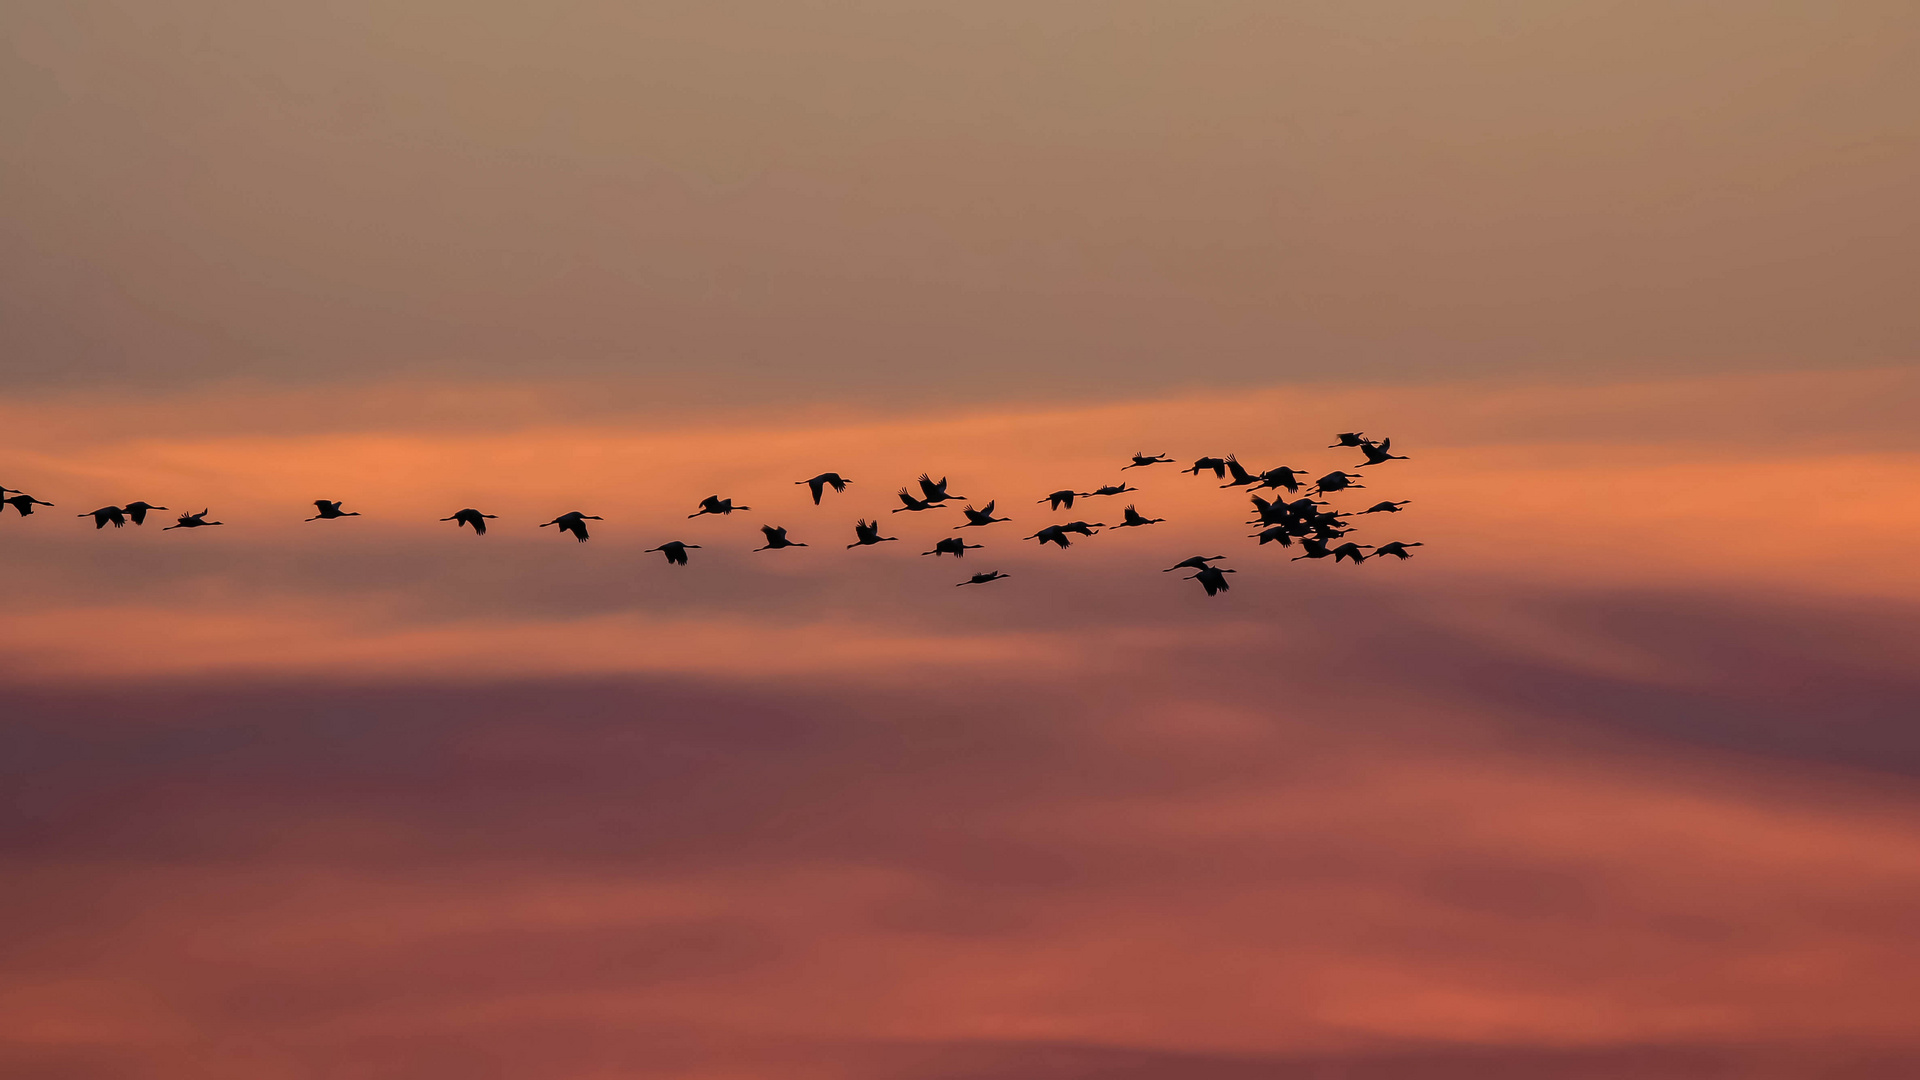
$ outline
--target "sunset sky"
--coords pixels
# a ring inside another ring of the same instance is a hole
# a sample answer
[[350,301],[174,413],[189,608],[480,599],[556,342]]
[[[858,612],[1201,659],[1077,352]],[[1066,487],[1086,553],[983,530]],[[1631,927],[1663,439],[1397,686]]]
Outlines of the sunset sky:
[[[0,518],[0,1074],[32,1080],[1707,1080],[1876,1080],[1920,1073],[1920,252],[1920,9],[1909,2],[1227,2],[352,2],[74,0],[0,10],[0,482],[56,505]],[[1359,463],[1333,434],[1390,435],[1399,454],[1337,505],[1411,500],[1353,538],[1420,542],[1413,559],[1338,566],[1250,540],[1245,495],[1175,470],[1203,454],[1323,472]],[[959,515],[888,513],[922,470],[1015,520],[975,531],[965,561],[921,556]],[[1127,500],[1166,523],[1045,548],[1018,539],[1055,520],[1114,521]],[[138,528],[96,530],[76,514],[140,498],[172,509]],[[1225,553],[1233,589],[1212,599],[1165,566]],[[1037,498],[1126,479],[1142,490],[1054,515]],[[534,526],[570,509],[601,516],[585,545]],[[816,508],[795,481],[829,469],[854,482]],[[849,552],[854,518],[876,515],[899,542]],[[437,520],[470,505],[498,516],[484,538]],[[672,538],[700,545],[684,569],[643,551]],[[754,553],[764,522],[809,546]],[[713,492],[753,510],[688,521]],[[204,506],[221,528],[159,531]],[[363,516],[307,523],[320,497]],[[1182,463],[1118,472],[1136,450]]]

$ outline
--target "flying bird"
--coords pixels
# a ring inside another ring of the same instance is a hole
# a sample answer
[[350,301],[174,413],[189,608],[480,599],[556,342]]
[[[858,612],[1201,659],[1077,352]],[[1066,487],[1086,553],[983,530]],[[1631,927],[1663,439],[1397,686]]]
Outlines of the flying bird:
[[1056,526],[1064,532],[1076,533],[1089,537],[1095,535],[1094,529],[1105,527],[1105,523],[1089,523],[1082,521],[1076,521]]
[[1181,470],[1181,472],[1198,476],[1201,472],[1209,469],[1213,471],[1217,478],[1225,478],[1227,466],[1225,459],[1214,457],[1202,457],[1195,460],[1193,464],[1189,469]]
[[1194,556],[1175,564],[1161,572],[1170,572],[1184,568],[1197,570],[1206,569],[1209,563],[1227,558],[1223,555],[1209,557]]
[[738,506],[734,505],[731,498],[723,499],[716,495],[710,495],[698,503],[700,509],[693,514],[688,515],[689,519],[709,514],[722,515],[728,515],[737,510],[751,510],[751,507],[742,505]]
[[894,508],[892,512],[917,512],[935,508],[941,504],[917,498],[906,487],[902,487],[897,494],[903,505],[902,507]]
[[1325,538],[1309,537],[1300,537],[1300,542],[1306,554],[1295,557],[1292,561],[1299,561],[1303,559],[1319,559],[1329,557],[1333,553],[1328,547]]
[[1383,501],[1358,512],[1362,514],[1385,513],[1395,513],[1400,512],[1400,507],[1409,503],[1411,500],[1402,500],[1398,501]]
[[1214,596],[1221,592],[1226,591],[1231,587],[1223,575],[1236,572],[1235,570],[1208,566],[1199,569],[1197,573],[1183,580],[1197,581],[1202,585],[1209,597]]
[[482,513],[476,509],[468,508],[457,511],[454,515],[439,520],[444,521],[452,521],[456,523],[456,527],[467,526],[471,527],[476,535],[484,535],[487,529],[486,521],[497,516]]
[[315,516],[304,520],[310,521],[324,519],[330,520],[348,516],[362,516],[357,512],[343,512],[341,508],[342,502],[320,499],[313,502],[318,512]]
[[856,523],[855,530],[857,539],[855,543],[847,545],[849,549],[860,546],[869,546],[885,541],[893,541],[899,539],[894,537],[886,537],[879,535],[880,527],[877,522],[869,522],[865,519],[861,519]]
[[808,545],[804,543],[791,541],[787,537],[787,530],[783,527],[763,525],[761,529],[766,539],[766,543],[763,547],[752,550],[758,551]]
[[1258,477],[1260,488],[1283,488],[1290,494],[1298,491],[1299,481],[1296,475],[1304,471],[1288,467],[1281,467],[1263,471]]
[[1348,473],[1341,471],[1334,471],[1316,480],[1314,488],[1310,489],[1309,494],[1328,493],[1354,488],[1362,488],[1365,486],[1352,483],[1353,480],[1362,478],[1360,474]]
[[1274,525],[1256,534],[1250,534],[1250,538],[1257,538],[1260,546],[1275,541],[1285,548],[1292,545],[1292,537],[1289,531],[1289,526],[1283,525]]
[[1336,435],[1336,444],[1332,444],[1327,448],[1350,447],[1357,447],[1362,445],[1364,441],[1364,432],[1349,432]]
[[830,487],[837,493],[844,493],[846,486],[851,482],[834,472],[827,472],[796,483],[805,485],[809,487],[814,505],[819,505],[825,488]]
[[937,504],[953,499],[965,499],[964,495],[952,494],[947,491],[948,483],[948,478],[944,477],[936,483],[932,481],[929,474],[923,473],[916,479],[924,495],[924,501],[930,504]]
[[1050,510],[1058,510],[1064,507],[1070,509],[1076,497],[1083,495],[1070,489],[1062,489],[1044,497],[1036,502],[1050,504]]
[[701,545],[691,545],[678,540],[665,543],[653,549],[644,549],[645,553],[662,552],[669,565],[688,565],[687,550],[696,549]]
[[19,493],[2,500],[8,505],[13,506],[21,517],[28,516],[34,513],[33,507],[37,505],[50,507],[54,505],[48,502],[44,502],[24,493]]
[[1124,509],[1124,521],[1114,526],[1115,528],[1124,527],[1134,527],[1161,523],[1165,519],[1149,519],[1144,517],[1139,513],[1134,505],[1130,504]]
[[942,538],[936,542],[933,550],[920,553],[924,556],[929,555],[938,556],[944,554],[950,554],[956,557],[964,557],[965,550],[978,549],[984,545],[971,545],[964,543],[963,538]]
[[143,501],[136,501],[127,504],[122,508],[134,525],[139,526],[143,525],[149,511],[158,510],[167,510],[167,507],[150,504]]
[[1174,463],[1174,459],[1162,454],[1158,454],[1150,456],[1137,452],[1132,457],[1130,464],[1122,467],[1122,471],[1133,468],[1145,467],[1160,463]]
[[1106,485],[1087,493],[1083,493],[1084,496],[1108,496],[1131,492],[1136,492],[1140,489],[1128,486],[1124,482],[1118,485]]
[[585,515],[577,510],[560,515],[548,523],[543,523],[538,527],[558,526],[560,533],[572,533],[580,543],[589,540],[588,530],[584,522],[588,520],[603,520],[598,516]]
[[223,522],[204,520],[210,510],[204,509],[200,512],[191,514],[187,513],[179,514],[175,525],[165,527],[162,531],[169,531],[182,528],[192,528],[223,525]]
[[987,525],[992,523],[1010,521],[1010,518],[998,518],[992,516],[996,500],[988,502],[984,508],[979,510],[974,509],[971,504],[964,506],[962,512],[968,519],[965,524],[953,527],[957,530],[961,528]]
[[1412,553],[1406,549],[1418,546],[1425,546],[1420,542],[1402,542],[1396,541],[1378,546],[1375,550],[1375,557],[1392,556],[1403,561],[1411,557]]
[[996,570],[988,572],[973,574],[967,581],[958,583],[956,587],[975,584],[982,584],[1011,577]]
[[1067,538],[1065,529],[1058,525],[1050,525],[1023,539],[1036,539],[1043,546],[1051,542],[1064,549],[1071,545],[1071,541]]
[[1371,548],[1373,545],[1360,545],[1353,542],[1345,542],[1332,549],[1332,553],[1336,564],[1343,559],[1349,559],[1356,564],[1363,562],[1366,556],[1362,548]]
[[107,506],[88,513],[83,513],[75,516],[83,518],[88,517],[94,518],[96,530],[103,528],[110,523],[117,529],[124,527],[125,519],[123,508],[118,506]]
[[1388,438],[1377,444],[1367,440],[1359,447],[1366,459],[1359,467],[1364,467],[1383,464],[1390,460],[1407,460],[1407,456],[1389,454],[1392,439]]
[[1260,479],[1258,475],[1250,473],[1238,462],[1235,456],[1229,455],[1225,462],[1226,469],[1230,472],[1232,478],[1229,483],[1221,485],[1222,489],[1249,485],[1258,483]]

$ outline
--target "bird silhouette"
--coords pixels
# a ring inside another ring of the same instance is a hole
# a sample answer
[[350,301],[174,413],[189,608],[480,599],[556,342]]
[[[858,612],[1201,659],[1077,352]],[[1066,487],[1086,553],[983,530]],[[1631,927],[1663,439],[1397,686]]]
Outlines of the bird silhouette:
[[1084,494],[1068,489],[1064,489],[1048,494],[1036,502],[1050,504],[1050,510],[1058,510],[1064,508],[1071,509],[1075,498]]
[[1296,475],[1304,471],[1288,467],[1280,467],[1263,471],[1258,478],[1259,482],[1258,487],[1263,489],[1284,488],[1289,494],[1296,492],[1300,485]]
[[819,505],[825,488],[830,487],[837,493],[844,493],[846,486],[851,482],[834,472],[827,472],[796,483],[805,485],[809,487],[814,505]]
[[1420,542],[1404,542],[1396,541],[1378,546],[1374,553],[1375,557],[1392,556],[1404,561],[1411,557],[1412,553],[1406,549],[1425,545]]
[[1356,489],[1365,487],[1351,481],[1362,478],[1360,474],[1348,473],[1341,471],[1334,471],[1315,481],[1315,486],[1309,490],[1309,494],[1331,493],[1352,488]]
[[1364,440],[1364,432],[1349,432],[1336,435],[1336,444],[1332,444],[1327,448],[1348,447],[1357,447],[1362,445]]
[[664,543],[656,548],[644,549],[645,553],[662,552],[669,565],[688,565],[687,550],[696,549],[701,545],[692,545],[677,540]]
[[983,509],[977,510],[969,504],[963,507],[962,512],[968,519],[965,524],[953,527],[957,530],[961,528],[982,526],[997,522],[1006,522],[1012,519],[992,517],[996,499],[987,503]]
[[1061,525],[1050,525],[1023,539],[1037,539],[1042,546],[1052,543],[1063,549],[1071,546],[1071,541],[1067,538],[1066,531]]
[[954,499],[965,499],[964,495],[952,494],[947,491],[948,485],[948,479],[944,477],[936,483],[931,479],[929,474],[923,473],[916,479],[924,495],[924,501],[930,504],[937,504]]
[[1228,483],[1220,486],[1224,489],[1254,484],[1259,482],[1259,476],[1248,472],[1237,460],[1235,456],[1229,455],[1225,462],[1226,468],[1233,478]]
[[1175,564],[1161,572],[1170,572],[1181,569],[1193,569],[1197,570],[1206,569],[1209,563],[1227,558],[1223,555],[1209,557],[1201,556],[1194,556]]
[[1225,459],[1214,457],[1202,457],[1195,460],[1191,467],[1180,472],[1198,476],[1201,472],[1209,469],[1213,471],[1218,479],[1226,476],[1227,465]]
[[933,550],[920,553],[924,556],[929,555],[938,556],[944,554],[950,554],[956,557],[964,557],[965,550],[978,549],[984,545],[971,545],[964,543],[963,538],[942,538],[936,542]]
[[1143,517],[1131,503],[1124,509],[1124,522],[1116,524],[1114,528],[1142,526],[1160,523],[1165,519],[1151,519]]
[[348,516],[362,516],[357,512],[342,512],[341,507],[341,502],[321,499],[313,501],[318,512],[315,516],[304,520],[310,521],[324,519],[330,520]]
[[483,513],[474,508],[467,508],[457,511],[454,515],[439,520],[444,521],[452,521],[456,523],[456,528],[463,526],[470,526],[476,535],[484,535],[487,530],[486,521],[497,516]]
[[967,581],[958,583],[956,587],[986,583],[1011,577],[996,570],[988,572],[973,574]]
[[1089,537],[1097,534],[1093,530],[1105,527],[1105,523],[1089,523],[1082,521],[1076,521],[1056,526],[1064,532],[1075,533]]
[[1132,457],[1130,464],[1122,467],[1122,471],[1133,468],[1145,467],[1160,463],[1174,463],[1174,459],[1162,454],[1158,454],[1150,456],[1137,452]]
[[50,507],[54,505],[48,502],[44,502],[24,493],[19,493],[3,500],[5,504],[13,506],[21,517],[28,516],[34,513],[33,506],[45,506]]
[[1292,538],[1287,525],[1274,525],[1250,536],[1258,539],[1259,545],[1263,546],[1271,542],[1276,542],[1285,547],[1291,546]]
[[1210,597],[1227,590],[1231,587],[1223,575],[1238,572],[1234,570],[1210,566],[1206,566],[1199,569],[1197,573],[1183,580],[1198,581]]
[[204,518],[211,511],[204,509],[200,512],[191,514],[187,513],[179,514],[175,525],[165,527],[162,531],[184,528],[190,529],[200,527],[224,525],[219,521],[208,521]]
[[1349,559],[1356,564],[1363,562],[1367,556],[1362,549],[1371,548],[1373,545],[1360,545],[1353,542],[1345,542],[1332,549],[1332,553],[1336,564],[1343,559]]
[[577,510],[560,515],[547,523],[543,523],[538,527],[558,526],[560,533],[572,533],[579,542],[585,542],[590,538],[585,520],[603,520],[599,516],[585,515]]
[[698,503],[700,508],[696,513],[688,515],[689,519],[709,514],[728,515],[737,510],[750,510],[752,507],[741,505],[735,506],[731,498],[723,499],[716,495],[710,495]]
[[1379,465],[1391,460],[1407,460],[1407,456],[1389,454],[1392,439],[1388,438],[1376,444],[1370,441],[1363,442],[1359,448],[1367,460],[1356,467],[1363,467]]
[[94,518],[96,530],[103,528],[110,522],[117,530],[125,526],[125,517],[122,506],[107,506],[88,513],[83,513],[75,516],[83,518],[88,517]]
[[1303,559],[1319,559],[1329,557],[1332,553],[1324,539],[1318,537],[1306,536],[1300,538],[1300,543],[1306,553],[1295,557],[1292,561],[1299,561]]
[[766,543],[762,548],[752,549],[756,551],[774,549],[780,549],[798,546],[809,546],[803,543],[792,541],[787,538],[787,530],[783,527],[763,525],[761,529],[766,539]]
[[915,497],[907,487],[902,487],[897,494],[904,506],[895,508],[891,512],[918,512],[939,507],[941,504],[928,501]]
[[1124,482],[1118,485],[1106,485],[1087,493],[1083,493],[1084,496],[1109,496],[1131,492],[1136,492],[1140,489],[1128,486]]
[[879,535],[880,527],[877,522],[870,522],[865,519],[861,519],[856,523],[855,530],[857,539],[855,543],[847,545],[849,549],[860,546],[868,546],[886,541],[894,541],[898,539],[894,537],[886,537]]
[[1398,501],[1383,501],[1358,512],[1362,514],[1385,513],[1395,513],[1400,512],[1400,507],[1407,504],[1411,500],[1402,500]]
[[167,510],[167,507],[150,504],[143,501],[136,501],[127,504],[122,508],[127,516],[135,526],[143,526],[148,512],[156,510]]

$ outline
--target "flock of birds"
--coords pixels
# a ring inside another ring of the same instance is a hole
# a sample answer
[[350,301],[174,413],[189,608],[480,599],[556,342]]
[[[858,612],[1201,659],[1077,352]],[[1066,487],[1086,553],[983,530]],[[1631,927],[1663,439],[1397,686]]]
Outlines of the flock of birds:
[[[1342,539],[1354,529],[1350,517],[1398,513],[1407,501],[1382,501],[1357,511],[1329,510],[1330,504],[1315,497],[1363,489],[1361,473],[1337,470],[1307,482],[1304,470],[1284,466],[1253,473],[1231,456],[1199,458],[1180,472],[1198,477],[1211,472],[1223,490],[1240,489],[1248,492],[1258,532],[1248,535],[1262,546],[1271,543],[1302,549],[1293,561],[1327,559],[1358,564],[1372,558],[1408,559],[1419,542],[1394,541],[1376,546]],[[1130,502],[1117,523],[1074,521],[1048,525],[1021,539],[1068,548],[1073,536],[1092,537],[1101,529],[1147,527],[1166,520],[1146,517]],[[949,491],[949,480],[922,473],[914,487],[900,487],[892,513],[918,513],[941,509],[968,497]],[[76,515],[93,519],[95,529],[144,525],[149,513],[169,508],[137,500]],[[1168,567],[1164,573],[1188,569],[1210,597],[1229,589],[1226,575],[1237,571],[1216,564],[1227,556],[1195,556]],[[1356,470],[1407,458],[1391,453],[1391,439],[1371,440],[1362,432],[1345,432],[1329,448],[1355,448],[1365,457]],[[1056,490],[1036,501],[1054,512],[1073,509],[1076,500],[1127,494],[1139,491],[1124,480],[1088,491]],[[603,518],[572,510],[542,524],[586,542],[589,538],[588,522]],[[827,490],[843,494],[851,481],[835,471],[794,482],[809,488],[814,505],[820,505]],[[0,487],[0,506],[12,506],[22,518],[53,505],[15,488]],[[966,501],[960,509],[965,522],[952,529],[982,528],[1012,520],[995,516],[996,500],[978,508]],[[440,520],[484,536],[494,516],[468,507]],[[880,521],[860,518],[854,526],[855,539],[847,549],[900,540],[883,534]],[[728,515],[753,508],[710,494],[688,518]],[[662,554],[670,565],[685,566],[697,545],[674,539],[645,551]],[[956,536],[943,538],[921,555],[964,557],[967,551],[983,548]],[[765,543],[754,551],[810,546],[790,538],[785,526],[761,525]],[[361,516],[357,511],[345,511],[341,500],[318,499],[309,522]],[[162,532],[224,525],[203,511],[182,514]],[[1168,455],[1135,453],[1121,471],[1178,463]],[[973,574],[958,587],[985,584],[1011,577],[996,570]]]

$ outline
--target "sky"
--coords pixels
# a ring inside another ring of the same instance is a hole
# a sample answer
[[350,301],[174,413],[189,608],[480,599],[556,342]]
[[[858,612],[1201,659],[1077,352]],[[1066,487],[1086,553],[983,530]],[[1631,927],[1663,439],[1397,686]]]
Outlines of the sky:
[[[1915,309],[1920,13],[1907,3],[1362,3],[91,3],[0,10],[1,482],[56,505],[1,517],[0,1073],[36,1079],[557,1078],[561,1080],[1611,1080],[1868,1080],[1920,1073],[1920,787],[1920,326]],[[1353,538],[1420,542],[1411,559],[1336,566],[1250,539],[1245,494],[1176,470],[1204,454],[1323,472],[1359,463],[1332,435],[1360,429],[1402,452],[1335,505],[1409,500]],[[923,470],[1013,521],[956,534],[957,511],[888,512]],[[1055,520],[1113,521],[1127,500],[1163,522],[1050,547],[1018,539]],[[138,498],[170,508],[142,527],[96,529],[76,515]],[[1166,566],[1221,553],[1233,588],[1213,598]],[[1041,495],[1125,480],[1141,490],[1051,514]],[[586,544],[535,526],[571,509],[599,516]],[[853,481],[816,507],[796,481],[831,468]],[[483,538],[439,520],[468,505],[498,515]],[[806,548],[755,553],[761,524],[785,526]],[[862,516],[900,541],[845,551]],[[314,498],[340,499],[361,517],[308,523]],[[699,545],[684,568],[645,551],[671,538]],[[938,537],[973,534],[965,559],[923,555]],[[688,520],[709,493],[752,509]],[[159,531],[204,506],[220,528]],[[1180,462],[1118,471],[1138,451]]]

